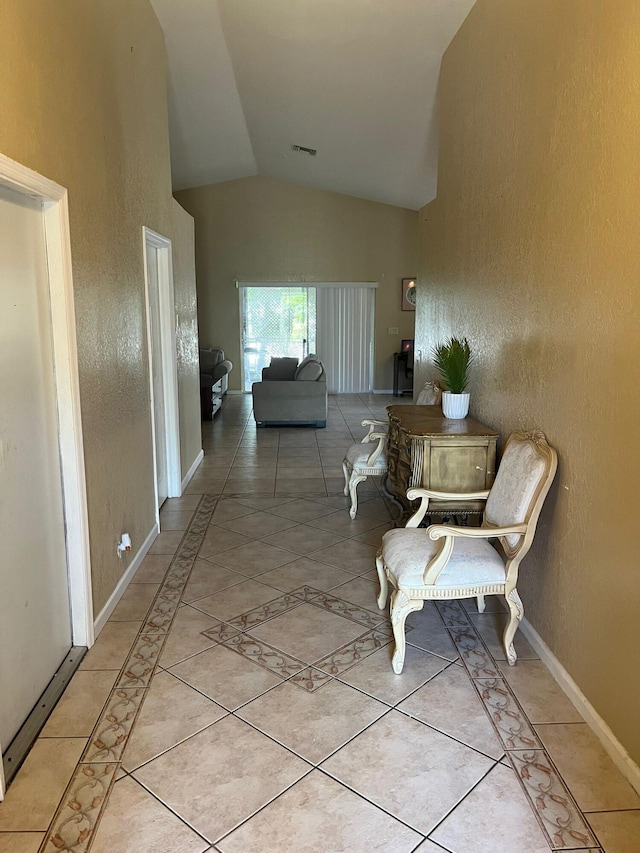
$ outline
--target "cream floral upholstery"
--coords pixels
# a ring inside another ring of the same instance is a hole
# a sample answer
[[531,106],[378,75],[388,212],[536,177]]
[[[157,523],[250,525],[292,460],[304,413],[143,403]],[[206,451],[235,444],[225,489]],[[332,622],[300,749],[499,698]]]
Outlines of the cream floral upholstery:
[[[504,645],[509,665],[517,661],[512,639],[525,612],[516,588],[519,565],[531,546],[541,508],[555,475],[558,457],[540,431],[513,433],[507,442],[495,481],[490,491],[465,494],[436,492],[418,488],[409,490],[406,495],[410,500],[421,499],[420,507],[409,520],[405,528],[391,530],[384,535],[376,563],[380,584],[378,603],[381,610],[386,606],[389,582],[394,589],[391,601],[391,618],[396,646],[392,661],[393,670],[399,674],[403,669],[405,653],[405,621],[410,612],[422,609],[425,599],[448,599],[477,597],[480,611],[484,610],[484,595],[501,594],[505,596],[510,615],[504,636]],[[427,512],[429,500],[486,500],[482,525],[478,528],[436,525],[425,528],[419,527]]]
[[343,461],[343,469],[345,480],[344,494],[351,496],[350,518],[355,519],[357,511],[357,485],[371,476],[383,476],[388,471],[387,458],[385,448],[387,436],[386,430],[388,426],[388,422],[373,420],[362,420],[362,425],[370,428],[360,443],[349,446]]

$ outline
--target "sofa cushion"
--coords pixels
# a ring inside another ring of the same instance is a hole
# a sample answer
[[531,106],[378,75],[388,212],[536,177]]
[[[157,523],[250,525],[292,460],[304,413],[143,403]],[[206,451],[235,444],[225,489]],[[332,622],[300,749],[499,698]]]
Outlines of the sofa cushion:
[[309,381],[318,381],[324,373],[322,363],[318,361],[309,361],[305,364],[301,364],[297,369],[294,376],[294,380]]
[[289,357],[272,357],[270,363],[269,367],[263,370],[263,379],[270,381],[284,381],[293,379],[298,365],[298,359]]

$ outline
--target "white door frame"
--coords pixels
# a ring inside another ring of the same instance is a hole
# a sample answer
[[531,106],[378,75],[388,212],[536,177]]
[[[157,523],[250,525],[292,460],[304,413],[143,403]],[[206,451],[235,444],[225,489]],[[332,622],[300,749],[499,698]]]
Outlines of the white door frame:
[[[94,630],[86,486],[79,387],[77,349],[67,192],[65,188],[0,153],[0,186],[40,201],[42,205],[51,315],[51,324],[58,422],[58,436],[61,470],[72,637],[73,645],[90,646],[94,643]],[[2,767],[0,762],[0,799],[3,791]]]
[[159,298],[162,371],[165,400],[165,426],[167,450],[167,475],[168,497],[179,497],[182,493],[179,422],[176,341],[176,323],[171,240],[146,227],[142,226],[145,287],[145,298],[152,429],[152,440],[156,520],[159,524],[156,452],[156,434],[152,364],[153,353],[152,346],[147,257],[147,246],[153,246],[158,251],[158,292]]

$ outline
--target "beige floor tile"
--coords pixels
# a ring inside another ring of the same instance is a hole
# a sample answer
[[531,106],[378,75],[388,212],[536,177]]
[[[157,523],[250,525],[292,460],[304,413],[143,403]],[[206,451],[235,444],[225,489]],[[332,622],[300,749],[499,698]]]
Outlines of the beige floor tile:
[[194,495],[198,496],[207,495],[219,495],[223,490],[227,480],[226,476],[222,475],[221,476],[204,480],[192,480],[185,489],[185,495]]
[[85,656],[80,665],[79,670],[93,670],[120,669],[124,663],[141,626],[140,620],[132,622],[107,622],[92,647]]
[[132,583],[152,583],[160,584],[163,580],[173,557],[169,554],[164,555],[151,555],[147,554],[142,561],[132,580]]
[[165,554],[174,555],[184,535],[184,531],[169,531],[159,533],[148,552],[150,554]]
[[184,531],[188,526],[193,516],[193,512],[189,510],[180,511],[166,510],[163,508],[160,513],[160,528],[162,532],[175,531]]
[[255,512],[254,509],[234,499],[221,499],[218,503],[212,515],[212,522],[216,525],[229,521],[238,519],[242,517],[247,516]]
[[548,724],[535,727],[546,749],[581,809],[588,811],[599,811],[619,809],[640,809],[640,797],[615,766],[596,737],[586,724]]
[[200,501],[200,498],[196,496],[188,496],[184,495],[177,498],[168,498],[163,505],[163,510],[165,507],[169,510],[176,510],[180,511],[185,510],[189,510],[193,511],[197,508]]
[[640,849],[640,809],[631,811],[620,811],[593,813],[587,815],[590,825],[596,834],[606,853],[637,853]]
[[213,618],[190,606],[183,606],[178,609],[159,659],[159,663],[163,668],[167,668],[216,644],[215,641],[203,636],[202,632],[220,623]]
[[246,580],[245,576],[225,568],[213,562],[214,557],[206,559],[196,559],[188,582],[183,592],[182,599],[187,602],[195,601]]
[[501,765],[497,765],[452,812],[430,836],[436,842],[457,853],[493,853],[504,850],[510,853],[549,853],[549,846],[532,810],[522,791],[513,771]]
[[414,853],[443,853],[443,848],[439,845],[437,845],[427,839],[419,846],[415,849]]
[[342,541],[342,537],[338,536],[327,531],[323,531],[304,524],[300,524],[273,536],[264,538],[265,542],[284,548],[302,556],[309,555],[312,551],[317,551]]
[[504,676],[530,721],[534,723],[543,723],[547,722],[562,723],[583,722],[582,717],[564,693],[545,665],[540,660],[518,660],[515,666],[509,666],[506,662],[498,664]]
[[313,477],[297,478],[277,477],[275,485],[275,490],[276,496],[294,496],[298,495],[302,497],[313,494],[322,495],[326,495],[326,487],[324,477]]
[[375,527],[379,526],[378,520],[361,514],[352,520],[349,514],[346,510],[339,510],[335,512],[312,520],[307,522],[312,526],[343,535],[346,539],[365,533]]
[[129,585],[120,599],[109,619],[110,622],[126,622],[140,620],[144,619],[151,604],[159,588],[158,584],[137,583]]
[[4,800],[0,806],[0,832],[46,831],[86,744],[86,738],[38,738],[7,792]]
[[18,833],[0,832],[0,853],[37,853],[44,838],[44,833],[32,832],[22,832]]
[[228,621],[241,614],[245,613],[278,597],[278,592],[272,588],[253,580],[245,579],[242,583],[234,585],[207,597],[198,600],[196,604],[197,608],[223,621]]
[[267,584],[283,591],[288,592],[305,585],[311,586],[324,591],[329,590],[352,578],[351,574],[327,565],[305,557],[301,557],[278,568],[261,575],[260,583]]
[[[508,620],[504,611],[495,613],[470,614],[471,620],[485,642],[490,652],[497,661],[506,661],[506,655],[503,644],[503,634]],[[525,638],[521,631],[517,631],[514,638],[514,646],[519,660],[537,659],[538,655]]]
[[394,528],[392,521],[384,524],[376,526],[365,533],[354,537],[356,540],[379,548],[382,542],[382,538],[387,531]]
[[365,632],[366,628],[351,621],[309,604],[304,604],[251,630],[250,634],[302,661],[314,663]]
[[493,762],[459,743],[396,711],[391,711],[322,764],[322,769],[371,801],[425,835],[456,805],[491,767]]
[[330,850],[351,853],[411,853],[420,838],[418,834],[382,812],[341,785],[317,771],[313,771],[217,845],[221,853],[284,853],[289,850],[298,853],[325,853]]
[[113,687],[119,670],[106,670],[92,671],[76,671],[41,733],[41,737],[73,737],[88,738]]
[[448,661],[413,647],[407,646],[404,668],[400,676],[396,675],[391,668],[391,657],[395,646],[392,642],[339,676],[341,680],[390,705],[394,705],[404,699],[411,693],[449,665]]
[[278,684],[282,682],[281,678],[222,645],[217,645],[174,666],[169,671],[222,706],[230,710],[234,710]]
[[455,660],[459,657],[457,651],[441,619],[433,602],[425,602],[423,610],[411,613],[407,619],[406,625],[407,629],[406,636],[407,643],[418,647],[451,660]]
[[167,672],[161,672],[154,677],[143,706],[132,731],[123,758],[123,766],[127,771],[131,771],[226,715],[227,711],[215,703]]
[[358,577],[356,578],[351,577],[347,582],[333,589],[332,594],[339,598],[350,602],[373,612],[377,615],[380,613],[377,603],[377,597],[379,590],[379,584],[365,578]]
[[455,666],[450,666],[401,703],[398,709],[490,756],[497,759],[503,755],[503,748],[496,735],[493,727],[476,692],[465,670]]
[[199,550],[199,556],[205,558],[216,555],[222,551],[244,544],[250,540],[246,537],[223,528],[216,525],[210,525]]
[[239,716],[310,762],[316,764],[323,760],[388,710],[386,706],[336,681],[332,681],[319,690],[312,693],[286,682],[253,701],[237,712]]
[[391,521],[397,514],[397,510],[395,514],[391,511],[388,504],[381,498],[374,498],[374,499],[362,502],[359,502],[358,515],[366,516],[377,519],[381,522]]
[[312,554],[312,558],[345,570],[357,575],[367,572],[375,567],[376,547],[356,540],[350,539],[317,551]]
[[[210,845],[131,778],[123,778],[115,784],[91,846],[92,853],[139,853],[204,853]],[[127,819],[122,819],[126,813]]]
[[256,576],[283,565],[296,559],[296,555],[289,551],[261,542],[251,542],[210,557],[211,561],[248,577]]
[[136,771],[134,775],[158,797],[197,830],[214,842],[270,801],[307,772],[310,766],[239,719],[228,716]]
[[301,523],[306,522],[328,514],[333,510],[329,507],[324,507],[318,504],[303,500],[293,500],[290,502],[282,505],[271,510],[273,514]]
[[269,511],[274,508],[283,506],[291,502],[290,498],[261,497],[257,497],[249,495],[241,499],[241,503],[256,510],[263,511]]
[[295,526],[296,522],[262,511],[257,511],[253,513],[230,521],[223,522],[220,526],[227,529],[253,539],[265,537]]

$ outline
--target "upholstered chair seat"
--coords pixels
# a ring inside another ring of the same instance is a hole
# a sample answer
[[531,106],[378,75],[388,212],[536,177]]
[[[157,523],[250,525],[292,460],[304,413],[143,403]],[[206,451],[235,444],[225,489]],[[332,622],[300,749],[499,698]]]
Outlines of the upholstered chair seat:
[[[557,456],[540,430],[528,433],[514,433],[507,442],[492,490],[467,494],[438,492],[419,488],[408,489],[407,499],[421,501],[418,509],[403,528],[391,530],[384,534],[376,562],[380,585],[378,604],[382,610],[386,605],[389,583],[394,589],[391,601],[391,619],[395,642],[392,664],[395,673],[401,673],[405,655],[405,621],[410,612],[422,609],[426,599],[446,599],[477,598],[480,612],[484,610],[484,595],[503,594],[510,613],[503,639],[507,660],[512,666],[517,661],[512,639],[525,611],[516,588],[520,563],[531,547],[540,511],[556,472]],[[443,524],[420,527],[426,516],[430,499],[441,501],[486,500],[481,527],[475,528]]]

